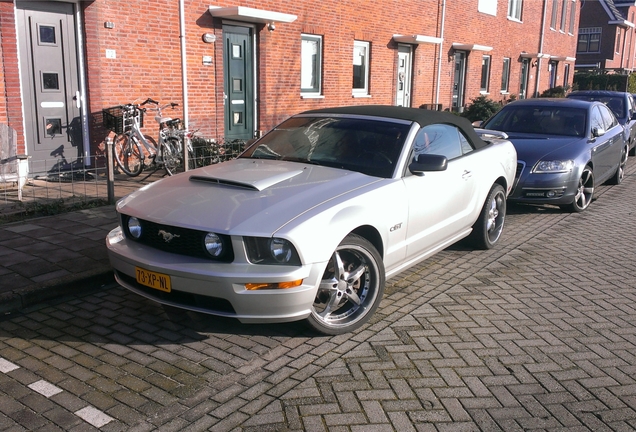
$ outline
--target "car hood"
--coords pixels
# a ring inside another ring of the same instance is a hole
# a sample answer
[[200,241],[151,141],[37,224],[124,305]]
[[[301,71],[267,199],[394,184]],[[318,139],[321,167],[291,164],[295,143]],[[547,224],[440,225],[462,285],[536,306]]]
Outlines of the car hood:
[[520,134],[509,133],[508,139],[512,142],[517,152],[518,161],[523,161],[531,164],[540,159],[553,154],[559,154],[568,153],[568,148],[572,148],[572,157],[579,152],[576,148],[579,147],[582,141],[588,141],[583,137],[568,137],[544,135]]
[[118,202],[117,210],[122,213],[167,225],[176,225],[193,229],[210,230],[223,234],[258,235],[271,235],[288,222],[311,209],[336,197],[384,180],[355,172],[321,166],[283,161],[247,159],[233,160],[191,171],[163,179],[132,193]]

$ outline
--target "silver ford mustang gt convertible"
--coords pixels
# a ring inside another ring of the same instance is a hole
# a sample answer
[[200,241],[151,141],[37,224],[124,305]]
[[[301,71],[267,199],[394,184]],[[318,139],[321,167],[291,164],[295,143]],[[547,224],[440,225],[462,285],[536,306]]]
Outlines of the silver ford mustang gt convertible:
[[381,302],[386,279],[464,238],[478,249],[492,248],[501,238],[506,211],[506,198],[513,185],[517,159],[513,145],[501,137],[477,135],[470,122],[453,114],[419,109],[375,105],[313,110],[292,116],[248,147],[237,159],[203,167],[157,181],[121,199],[116,206],[121,224],[106,237],[108,252],[118,283],[128,289],[160,303],[203,313],[236,318],[244,323],[283,322],[305,319],[313,329],[324,334],[340,334],[354,330],[366,322]]

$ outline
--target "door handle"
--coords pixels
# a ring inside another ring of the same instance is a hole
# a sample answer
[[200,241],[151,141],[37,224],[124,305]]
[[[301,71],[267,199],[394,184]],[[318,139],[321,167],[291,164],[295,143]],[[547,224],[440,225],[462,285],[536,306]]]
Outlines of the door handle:
[[73,98],[75,100],[76,106],[78,109],[81,108],[80,92],[76,90],[75,95]]

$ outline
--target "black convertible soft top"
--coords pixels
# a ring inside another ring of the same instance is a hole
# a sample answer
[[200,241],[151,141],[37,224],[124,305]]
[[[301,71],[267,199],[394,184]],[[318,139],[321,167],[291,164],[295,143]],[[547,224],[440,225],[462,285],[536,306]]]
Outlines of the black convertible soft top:
[[477,149],[489,145],[476,134],[472,125],[467,119],[448,112],[384,105],[361,105],[359,106],[350,106],[327,108],[306,111],[300,114],[327,114],[371,116],[376,117],[398,119],[415,122],[422,127],[433,124],[450,124],[460,128]]

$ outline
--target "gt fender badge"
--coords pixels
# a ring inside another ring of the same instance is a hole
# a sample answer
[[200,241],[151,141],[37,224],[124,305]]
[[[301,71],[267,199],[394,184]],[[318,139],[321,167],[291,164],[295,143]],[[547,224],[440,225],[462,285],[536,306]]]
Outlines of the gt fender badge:
[[164,242],[169,243],[172,239],[180,237],[180,235],[176,235],[168,232],[164,230],[159,230],[158,233],[158,235],[162,236]]
[[390,228],[390,232],[393,232],[401,228],[402,224],[403,223],[398,223],[400,224],[397,224]]

